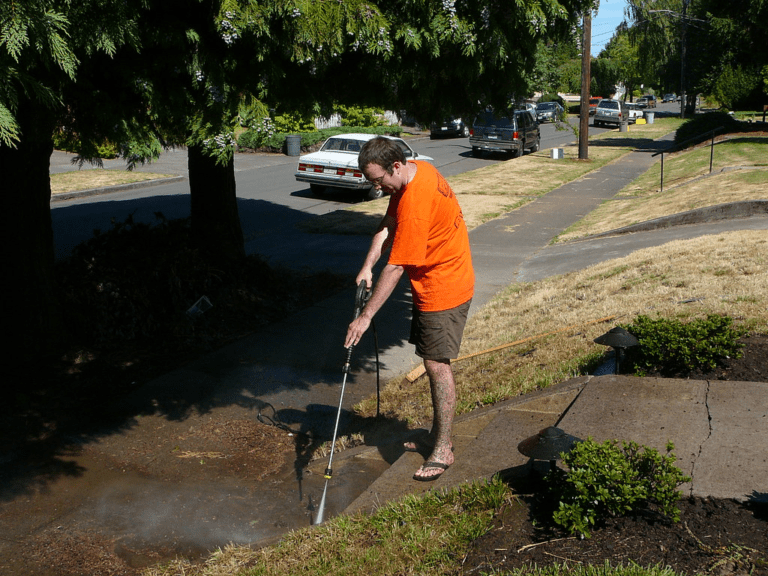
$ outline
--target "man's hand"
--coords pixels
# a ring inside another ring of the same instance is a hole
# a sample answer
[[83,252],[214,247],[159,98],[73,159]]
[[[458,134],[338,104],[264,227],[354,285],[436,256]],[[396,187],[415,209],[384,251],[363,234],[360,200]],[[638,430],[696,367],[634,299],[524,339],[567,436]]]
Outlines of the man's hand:
[[344,347],[347,348],[358,344],[362,336],[371,324],[371,319],[366,316],[361,315],[350,323],[346,337]]
[[361,281],[365,281],[367,290],[371,290],[373,283],[373,274],[371,269],[367,269],[363,268],[359,273],[357,277],[355,282],[356,286],[359,286]]

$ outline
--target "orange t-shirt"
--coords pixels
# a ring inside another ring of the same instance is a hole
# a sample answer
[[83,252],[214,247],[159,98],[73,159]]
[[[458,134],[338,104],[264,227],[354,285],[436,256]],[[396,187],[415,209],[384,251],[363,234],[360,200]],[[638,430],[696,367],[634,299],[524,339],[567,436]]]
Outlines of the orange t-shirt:
[[414,303],[419,310],[425,312],[447,310],[465,303],[474,295],[474,276],[467,228],[458,201],[449,185],[436,168],[426,162],[416,160],[417,172],[412,181],[400,191],[391,196],[387,214],[396,220],[393,242],[388,262],[393,265],[403,266],[410,280]]

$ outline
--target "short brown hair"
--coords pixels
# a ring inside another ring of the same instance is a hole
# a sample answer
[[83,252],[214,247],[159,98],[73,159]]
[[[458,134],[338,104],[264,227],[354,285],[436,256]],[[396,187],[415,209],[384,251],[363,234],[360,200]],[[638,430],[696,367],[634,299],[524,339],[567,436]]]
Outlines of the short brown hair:
[[406,159],[403,150],[395,140],[381,136],[379,136],[365,142],[359,154],[358,163],[359,168],[363,170],[370,164],[375,164],[381,167],[390,175],[393,173],[393,165],[395,162],[406,163]]

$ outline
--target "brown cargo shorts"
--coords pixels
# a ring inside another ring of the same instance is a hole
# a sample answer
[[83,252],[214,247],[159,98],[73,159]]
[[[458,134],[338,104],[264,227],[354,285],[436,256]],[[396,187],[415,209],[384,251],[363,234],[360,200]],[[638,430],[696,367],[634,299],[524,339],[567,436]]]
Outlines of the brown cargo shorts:
[[454,308],[442,311],[432,312],[422,312],[414,307],[413,312],[409,342],[415,345],[417,356],[429,360],[444,360],[457,358],[472,299]]

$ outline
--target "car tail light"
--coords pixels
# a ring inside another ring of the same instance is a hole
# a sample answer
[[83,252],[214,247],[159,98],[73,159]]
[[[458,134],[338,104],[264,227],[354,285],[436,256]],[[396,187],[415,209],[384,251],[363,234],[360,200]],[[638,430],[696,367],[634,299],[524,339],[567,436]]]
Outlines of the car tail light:
[[470,136],[474,136],[474,128],[472,128],[474,127],[470,128]]
[[298,168],[299,171],[306,171],[309,169],[309,165],[305,163],[299,163]]
[[519,133],[518,131],[514,131],[513,134],[513,139],[519,139]]
[[352,168],[338,168],[336,171],[336,175],[341,176],[347,176],[355,178],[361,178],[364,176],[360,170]]

